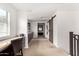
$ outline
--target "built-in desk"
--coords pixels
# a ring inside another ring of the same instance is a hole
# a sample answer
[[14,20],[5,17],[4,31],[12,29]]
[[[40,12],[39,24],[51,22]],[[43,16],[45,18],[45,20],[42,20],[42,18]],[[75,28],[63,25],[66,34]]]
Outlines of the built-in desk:
[[23,37],[16,37],[14,38],[9,39],[1,41],[0,42],[0,52],[4,50],[11,44],[11,40],[13,40],[18,39]]

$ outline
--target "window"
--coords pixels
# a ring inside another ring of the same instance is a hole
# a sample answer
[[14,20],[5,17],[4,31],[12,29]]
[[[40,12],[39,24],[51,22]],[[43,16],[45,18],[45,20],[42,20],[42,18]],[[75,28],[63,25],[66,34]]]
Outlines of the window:
[[0,37],[2,37],[10,34],[10,14],[6,11],[2,9],[0,9]]

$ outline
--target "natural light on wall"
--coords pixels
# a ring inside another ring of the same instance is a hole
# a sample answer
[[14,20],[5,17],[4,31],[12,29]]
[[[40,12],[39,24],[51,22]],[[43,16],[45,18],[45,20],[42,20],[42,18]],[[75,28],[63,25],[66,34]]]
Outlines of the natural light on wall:
[[5,36],[10,35],[10,13],[2,9],[0,9],[0,37],[4,37]]

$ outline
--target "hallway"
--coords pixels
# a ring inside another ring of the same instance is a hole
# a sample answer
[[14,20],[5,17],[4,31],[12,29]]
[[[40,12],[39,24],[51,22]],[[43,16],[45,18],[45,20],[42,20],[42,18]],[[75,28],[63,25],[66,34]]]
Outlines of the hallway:
[[29,48],[25,49],[23,52],[24,52],[24,56],[65,56],[68,55],[64,52],[65,51],[60,48],[56,48],[53,44],[52,46],[52,42],[51,44],[48,39],[40,38],[36,39],[32,39],[32,40],[29,45]]

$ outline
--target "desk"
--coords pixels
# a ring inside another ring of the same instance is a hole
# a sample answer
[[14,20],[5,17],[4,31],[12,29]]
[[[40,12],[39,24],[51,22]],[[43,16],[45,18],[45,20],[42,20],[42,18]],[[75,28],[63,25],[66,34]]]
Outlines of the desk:
[[18,39],[23,37],[16,37],[14,38],[9,39],[1,41],[0,42],[0,52],[4,50],[11,44],[11,40],[13,40]]

